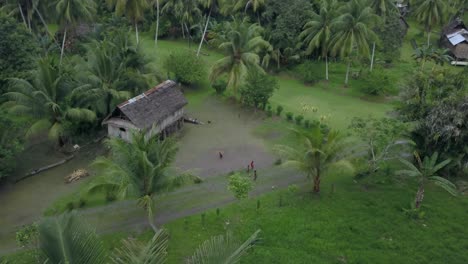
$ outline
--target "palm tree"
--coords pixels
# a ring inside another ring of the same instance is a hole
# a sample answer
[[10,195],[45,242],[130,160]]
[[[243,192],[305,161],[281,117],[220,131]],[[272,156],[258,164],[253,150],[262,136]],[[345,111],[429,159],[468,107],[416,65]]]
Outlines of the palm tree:
[[152,5],[154,5],[156,9],[156,21],[155,38],[155,47],[157,47],[157,44],[159,32],[159,24],[160,8],[160,4],[159,0],[153,0]]
[[95,41],[88,45],[87,64],[85,70],[81,71],[84,75],[82,82],[87,83],[79,89],[75,89],[74,93],[74,97],[87,102],[91,101],[104,102],[105,106],[104,116],[109,115],[113,107],[112,103],[116,100],[126,100],[131,96],[131,92],[119,90],[118,85],[121,79],[125,75],[126,67],[123,58],[117,53],[116,46],[108,40],[100,42]]
[[75,213],[72,213],[43,219],[38,226],[39,238],[39,245],[40,249],[44,254],[47,260],[43,263],[72,263],[93,264],[106,263],[106,252],[102,242],[92,228],[81,220]]
[[318,125],[308,131],[303,132],[297,130],[293,130],[298,138],[304,144],[300,147],[291,147],[283,145],[276,146],[276,149],[283,158],[287,161],[283,164],[293,166],[305,173],[307,177],[313,177],[313,192],[319,193],[322,176],[333,166],[339,166],[345,169],[352,171],[353,169],[352,165],[345,159],[347,155],[346,151],[349,151],[349,148],[337,131],[330,131],[326,133]]
[[209,23],[212,11],[216,10],[220,7],[221,3],[222,0],[199,0],[203,7],[208,9],[209,11],[207,15],[206,23],[202,34],[199,46],[197,52],[197,56],[199,56],[205,36]]
[[63,125],[66,121],[78,122],[80,121],[91,122],[95,120],[96,116],[94,112],[88,109],[76,107],[70,104],[70,97],[73,89],[69,81],[65,80],[62,72],[58,67],[53,59],[49,58],[43,58],[38,61],[38,68],[34,73],[32,81],[14,78],[10,79],[12,91],[4,94],[10,100],[4,104],[10,107],[8,111],[21,115],[26,115],[32,117],[35,121],[30,127],[26,135],[28,137],[44,131],[48,131],[49,138],[53,140],[58,140],[59,145],[64,144],[65,129]]
[[399,160],[408,168],[405,170],[401,170],[397,173],[405,174],[405,175],[418,178],[419,184],[418,190],[415,199],[415,207],[417,210],[421,206],[424,196],[425,189],[425,185],[427,181],[431,181],[438,185],[451,194],[455,196],[457,193],[456,186],[451,182],[443,177],[437,176],[437,172],[449,164],[452,161],[449,159],[445,160],[437,164],[438,157],[438,153],[436,152],[430,157],[425,157],[422,162],[418,153],[415,153],[415,157],[417,162],[417,167],[411,163],[406,160]]
[[[145,243],[131,239],[123,240],[122,246],[114,250],[109,257],[103,245],[102,239],[94,232],[91,227],[81,219],[77,213],[73,212],[57,216],[43,219],[38,226],[40,249],[46,258],[46,263],[80,263],[85,264],[90,263],[139,264],[143,263],[148,264],[163,264],[167,262],[167,249],[169,240],[169,236],[163,228],[156,231],[151,240]],[[231,264],[238,263],[248,250],[256,244],[260,230],[256,230],[247,240],[242,243],[235,240],[229,234],[226,236],[216,236],[204,242],[186,262],[189,264],[216,264],[220,263]]]
[[434,66],[438,64],[441,65],[454,59],[449,55],[450,51],[447,49],[439,49],[435,48],[430,45],[429,46],[425,46],[419,47],[414,50],[414,54],[412,56],[414,59],[420,63],[421,67],[420,69],[423,70],[426,62],[430,61],[434,61]]
[[[396,5],[394,0],[371,0],[370,5],[376,14],[381,17],[385,21],[388,16],[393,15],[399,14],[399,11]],[[374,62],[375,52],[376,43],[375,41],[373,42],[371,60],[370,71],[372,71]]]
[[147,137],[145,131],[135,131],[130,144],[118,138],[109,139],[106,144],[110,149],[111,154],[109,158],[101,157],[96,159],[93,165],[97,170],[99,176],[89,189],[89,192],[102,191],[111,191],[117,194],[117,197],[121,199],[130,198],[137,198],[140,205],[144,208],[147,213],[150,225],[156,230],[156,228],[153,223],[154,197],[160,193],[181,186],[190,176],[186,175],[174,176],[169,174],[168,168],[174,159],[177,149],[176,145],[174,140],[170,138],[160,141],[158,135]]
[[340,9],[342,15],[335,20],[332,24],[332,30],[336,33],[331,42],[334,43],[331,50],[333,55],[338,55],[348,60],[345,81],[345,86],[348,85],[351,62],[350,56],[356,51],[358,55],[365,56],[369,55],[369,42],[377,39],[377,36],[372,29],[372,27],[378,20],[378,16],[374,14],[371,8],[362,0],[352,0]]
[[371,0],[370,3],[371,8],[373,9],[376,14],[385,19],[388,16],[392,14],[396,14],[399,12],[394,0]]
[[332,28],[331,28],[333,20],[336,18],[337,12],[336,14],[337,2],[334,0],[331,1],[321,0],[320,11],[318,14],[314,12],[312,15],[311,20],[304,25],[304,29],[300,35],[300,37],[304,42],[307,47],[306,54],[310,55],[313,51],[317,49],[321,49],[321,53],[322,57],[325,57],[326,65],[326,80],[329,81],[328,62],[328,57],[330,42],[332,35]]
[[180,23],[182,31],[183,36],[185,39],[185,31],[187,32],[189,40],[190,45],[190,37],[191,39],[190,33],[189,26],[193,24],[195,20],[201,16],[201,11],[198,7],[198,2],[195,0],[167,0],[165,5],[163,6],[162,11],[166,13],[172,13],[175,17]]
[[259,64],[260,60],[259,54],[261,51],[269,48],[270,44],[262,38],[261,34],[262,28],[256,24],[248,24],[245,19],[242,21],[236,20],[227,23],[226,30],[225,39],[217,39],[214,41],[222,42],[219,46],[219,48],[225,50],[227,56],[219,60],[212,66],[210,74],[210,81],[213,82],[219,77],[224,74],[228,74],[228,87],[231,87],[235,93],[238,87],[245,77],[248,71],[254,70],[263,71]]
[[144,12],[149,6],[148,0],[106,0],[108,5],[113,8],[115,8],[115,14],[120,16],[124,14],[129,20],[131,20],[134,25],[135,29],[136,43],[139,44],[138,23],[144,19]]
[[446,16],[448,11],[448,7],[445,0],[414,0],[413,6],[416,7],[414,11],[417,21],[424,25],[427,33],[427,45],[430,46],[430,34],[434,26],[441,25],[446,21]]
[[67,33],[70,28],[82,21],[91,20],[93,17],[96,10],[96,6],[95,1],[91,0],[56,0],[52,3],[55,7],[56,16],[60,27],[63,31],[63,38],[61,52],[60,61],[60,65],[62,61]]

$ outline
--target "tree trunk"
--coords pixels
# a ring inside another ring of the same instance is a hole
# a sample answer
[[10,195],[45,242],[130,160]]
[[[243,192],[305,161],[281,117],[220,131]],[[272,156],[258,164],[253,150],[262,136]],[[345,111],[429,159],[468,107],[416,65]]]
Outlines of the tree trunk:
[[109,93],[107,94],[106,103],[106,116],[108,116],[111,112],[111,108],[112,98],[111,93]]
[[26,19],[23,12],[22,8],[19,2],[18,3],[18,8],[23,21],[26,28],[28,28],[28,23],[27,25]]
[[427,46],[429,47],[430,45],[430,36],[431,32],[432,31],[428,30]]
[[37,8],[35,8],[35,12],[38,14],[39,18],[41,21],[41,22],[45,28],[45,29],[49,35],[49,36],[53,36],[52,35],[49,30],[48,27],[47,23],[46,23],[41,14]]
[[314,181],[313,192],[315,193],[319,193],[320,191],[320,184],[321,178],[320,180],[320,175],[315,175],[313,181]]
[[182,22],[181,21],[181,25],[182,35],[185,40],[185,30]]
[[64,34],[62,44],[60,59],[60,65],[61,65],[63,57],[65,44],[67,32],[67,30],[65,27]]
[[418,209],[420,208],[424,197],[424,192],[425,192],[423,183],[419,185],[418,191],[416,195],[415,202],[415,208]]
[[328,55],[325,55],[326,65],[326,81],[329,81],[329,75],[328,60]]
[[374,41],[373,46],[371,60],[370,70],[372,73],[374,61],[375,52],[375,48],[376,44]]
[[280,67],[280,61],[281,57],[279,48],[278,47],[277,54],[277,68],[279,71]]
[[156,23],[155,40],[155,48],[157,45],[159,30],[159,0],[156,0],[156,10],[157,8],[156,21],[157,19]]
[[351,60],[348,61],[348,62],[346,74],[345,81],[345,87],[349,86],[348,85],[349,79],[349,74],[350,70]]
[[184,23],[185,28],[187,32],[188,45],[190,49],[191,46],[191,36],[190,31],[186,23]]
[[139,39],[138,26],[138,22],[135,21],[135,27],[136,41],[137,46],[139,43]]
[[209,13],[207,17],[206,25],[205,25],[203,33],[201,37],[200,43],[197,51],[197,57],[198,57],[201,50],[204,39],[206,33],[210,18],[211,13],[211,9],[210,7]]

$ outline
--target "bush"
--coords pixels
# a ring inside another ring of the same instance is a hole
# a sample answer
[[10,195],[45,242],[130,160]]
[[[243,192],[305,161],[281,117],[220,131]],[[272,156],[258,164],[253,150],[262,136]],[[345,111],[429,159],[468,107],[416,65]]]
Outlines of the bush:
[[223,79],[219,79],[214,82],[213,82],[211,86],[215,90],[217,94],[221,95],[226,91],[227,87],[227,82]]
[[276,115],[279,116],[280,116],[283,110],[283,107],[280,105],[278,105],[276,109]]
[[361,84],[358,86],[360,91],[365,94],[374,96],[383,95],[388,95],[394,90],[391,82],[387,75],[380,69],[375,70],[365,75],[365,76],[362,80]]
[[245,81],[245,84],[240,87],[241,102],[245,105],[252,106],[261,109],[265,109],[269,99],[273,94],[275,90],[279,87],[276,79],[264,73],[259,72],[254,70],[249,72]]
[[287,112],[286,114],[286,118],[288,121],[292,121],[293,119],[293,113],[291,112]]
[[273,114],[271,105],[267,105],[266,112],[268,117],[271,117]]
[[306,129],[310,128],[310,121],[309,120],[305,120],[304,123],[305,128],[308,128]]
[[314,63],[311,61],[305,61],[307,62],[301,64],[297,66],[294,70],[298,78],[302,80],[304,82],[308,84],[313,84],[324,78],[324,71]]
[[177,81],[185,85],[190,85],[199,82],[204,79],[207,75],[206,67],[204,63],[201,59],[196,57],[196,55],[192,52],[189,51],[185,52],[171,53],[165,60],[164,63],[164,67],[169,73],[173,74],[173,78]]
[[301,115],[297,115],[295,118],[296,123],[297,125],[301,125],[302,121],[304,117]]

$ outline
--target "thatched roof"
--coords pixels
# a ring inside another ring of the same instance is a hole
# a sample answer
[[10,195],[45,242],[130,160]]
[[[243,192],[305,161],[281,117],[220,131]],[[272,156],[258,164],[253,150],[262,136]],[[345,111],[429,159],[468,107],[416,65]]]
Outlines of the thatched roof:
[[140,129],[148,129],[154,124],[158,124],[177,111],[183,108],[187,103],[187,101],[175,82],[170,80],[164,82],[149,90],[118,105],[111,115],[104,120],[103,124],[114,123],[115,119],[126,120],[132,123],[136,127]]
[[456,45],[452,51],[456,58],[459,59],[468,60],[468,43],[461,43],[457,45]]

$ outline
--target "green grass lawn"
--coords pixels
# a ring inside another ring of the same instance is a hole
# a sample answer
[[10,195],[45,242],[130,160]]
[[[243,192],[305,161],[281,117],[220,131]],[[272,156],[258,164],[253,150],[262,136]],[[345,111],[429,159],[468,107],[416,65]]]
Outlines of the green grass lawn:
[[[426,217],[420,220],[411,219],[402,212],[402,208],[408,208],[416,189],[415,185],[388,185],[376,186],[366,189],[348,179],[331,178],[324,180],[323,192],[319,198],[303,190],[294,194],[287,191],[277,191],[258,198],[260,202],[260,209],[256,210],[257,198],[223,208],[219,217],[214,210],[206,212],[204,225],[200,214],[175,221],[164,226],[170,231],[169,263],[181,263],[184,258],[191,255],[199,244],[211,236],[231,232],[240,239],[244,239],[258,229],[262,230],[260,242],[243,261],[243,263],[467,263],[468,231],[465,227],[468,202],[466,197],[454,198],[435,186],[428,188],[425,203]],[[331,194],[331,183],[335,184],[335,193]],[[280,194],[283,206],[279,208]]]

